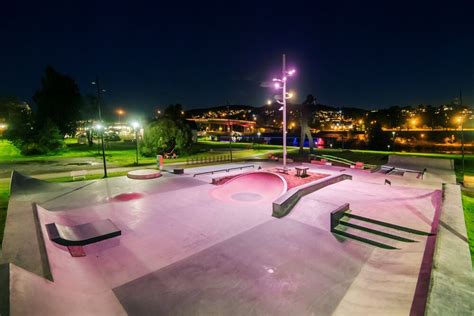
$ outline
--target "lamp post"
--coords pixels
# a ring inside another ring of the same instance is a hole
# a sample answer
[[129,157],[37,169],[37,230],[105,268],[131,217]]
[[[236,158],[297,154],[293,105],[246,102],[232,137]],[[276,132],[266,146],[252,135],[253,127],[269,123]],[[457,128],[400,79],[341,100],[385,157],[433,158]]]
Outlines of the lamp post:
[[103,161],[104,174],[104,178],[108,178],[107,177],[106,158],[105,157],[104,134],[102,123],[101,110],[101,93],[106,91],[105,90],[100,88],[99,76],[96,76],[96,81],[91,82],[91,84],[96,86],[97,90],[97,98],[98,114],[99,122],[100,122],[96,127],[99,132],[100,132],[101,138],[102,155]]
[[122,121],[121,119],[122,117],[125,113],[125,111],[121,109],[118,109],[116,112],[118,116],[119,120],[119,123],[123,122]]
[[131,124],[135,131],[136,150],[136,165],[138,165],[138,154],[139,148],[138,139],[139,141],[138,134],[138,130],[140,126],[138,122],[132,122],[132,124]]
[[228,121],[227,119],[228,124],[229,138],[229,146],[230,162],[234,161],[233,160],[232,149],[232,133],[233,135],[232,127],[232,123],[230,117],[230,105],[228,101],[227,102],[227,115]]
[[279,100],[279,95],[275,96],[275,100],[283,107],[279,109],[283,111],[283,133],[282,131],[283,137],[283,169],[287,171],[287,142],[286,138],[287,130],[287,117],[286,112],[287,104],[286,100],[291,98],[291,94],[287,94],[287,77],[292,76],[296,71],[293,69],[289,71],[286,70],[286,57],[284,53],[282,56],[282,77],[273,79],[275,89],[282,89],[281,100]]
[[107,174],[106,159],[105,155],[104,136],[104,130],[103,132],[104,127],[100,124],[98,124],[97,123],[96,128],[100,134],[102,151],[103,164],[104,174],[104,178],[107,178]]
[[[461,116],[457,118],[458,123],[460,123],[461,127],[461,143],[462,161],[462,171],[463,179],[464,177],[465,168],[464,145],[464,136],[463,121],[463,117]],[[463,180],[464,182],[464,178]]]

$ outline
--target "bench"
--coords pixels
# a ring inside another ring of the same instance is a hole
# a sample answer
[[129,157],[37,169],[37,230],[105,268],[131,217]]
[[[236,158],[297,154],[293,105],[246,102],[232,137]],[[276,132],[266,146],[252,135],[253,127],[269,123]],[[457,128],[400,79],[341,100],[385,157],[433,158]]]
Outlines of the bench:
[[277,170],[276,171],[280,173],[288,174],[288,173],[290,169],[287,168],[287,169],[279,167],[275,169]]
[[46,228],[50,240],[60,245],[67,246],[82,246],[100,241],[121,235],[121,230],[109,219],[108,219],[72,226],[62,225],[54,223],[46,224]]
[[70,176],[71,176],[73,181],[80,178],[82,179],[86,179],[87,171],[85,170],[78,170],[76,171],[72,171],[70,172]]
[[182,168],[174,168],[173,171],[174,174],[184,174],[184,169]]
[[297,172],[296,176],[300,177],[304,177],[307,176],[307,169],[308,171],[309,167],[295,167],[295,168]]

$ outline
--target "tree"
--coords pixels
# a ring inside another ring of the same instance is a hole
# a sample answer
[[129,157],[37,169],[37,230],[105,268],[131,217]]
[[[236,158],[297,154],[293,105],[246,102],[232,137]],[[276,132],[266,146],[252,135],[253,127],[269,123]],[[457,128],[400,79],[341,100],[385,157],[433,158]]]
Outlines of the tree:
[[166,107],[164,111],[163,116],[175,122],[183,122],[184,120],[184,118],[182,106],[181,104],[171,104]]
[[306,99],[300,107],[300,125],[301,129],[300,140],[300,148],[299,150],[302,154],[304,145],[305,138],[308,137],[309,146],[311,154],[314,150],[314,144],[313,140],[309,126],[309,120],[312,115],[312,108],[315,104],[315,99],[313,95],[308,95]]
[[172,151],[184,153],[188,151],[192,143],[192,134],[188,125],[183,123],[176,122],[166,116],[150,123],[145,127],[143,139],[140,145],[140,151],[143,156],[151,156]]
[[0,99],[0,118],[6,121],[7,127],[5,133],[5,137],[13,143],[16,147],[21,148],[25,143],[34,139],[36,133],[34,130],[34,118],[31,109],[27,103],[21,102],[15,97],[4,97]]
[[82,102],[81,95],[77,84],[71,77],[57,72],[53,67],[48,66],[41,81],[41,89],[35,92],[33,99],[37,106],[37,116],[39,124],[45,124],[49,120],[58,127],[62,135],[71,134],[75,131],[77,121],[80,117],[80,113]]
[[368,145],[370,149],[379,150],[383,150],[387,149],[387,144],[388,146],[390,142],[390,138],[389,134],[383,132],[382,128],[382,124],[378,121],[374,124],[370,125],[369,129],[368,130]]

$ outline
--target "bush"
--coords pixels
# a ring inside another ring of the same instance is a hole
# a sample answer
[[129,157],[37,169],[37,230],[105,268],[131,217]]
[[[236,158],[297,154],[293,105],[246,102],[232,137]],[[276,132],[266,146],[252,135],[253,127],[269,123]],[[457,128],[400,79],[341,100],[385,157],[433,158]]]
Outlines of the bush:
[[63,138],[60,133],[59,129],[51,122],[47,122],[46,124],[42,126],[40,130],[31,137],[25,141],[17,141],[13,143],[21,150],[22,155],[34,155],[45,154],[58,151],[64,148],[64,142]]

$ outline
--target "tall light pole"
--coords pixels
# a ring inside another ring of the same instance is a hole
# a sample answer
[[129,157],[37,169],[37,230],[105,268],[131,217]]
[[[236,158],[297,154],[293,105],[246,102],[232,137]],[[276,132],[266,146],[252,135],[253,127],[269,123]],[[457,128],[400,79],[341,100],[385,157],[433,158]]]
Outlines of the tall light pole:
[[[458,123],[460,123],[461,127],[461,143],[462,161],[462,171],[463,179],[464,177],[465,168],[465,164],[464,141],[464,136],[463,121],[463,117],[461,116],[457,118]],[[464,182],[464,178],[463,180]]]
[[282,77],[273,79],[275,89],[282,89],[281,100],[279,100],[279,95],[275,96],[275,100],[283,107],[279,109],[283,111],[283,169],[287,171],[287,142],[286,138],[287,130],[287,117],[286,112],[287,104],[286,100],[292,96],[287,93],[287,78],[295,73],[295,70],[293,69],[289,71],[286,70],[286,57],[284,53],[282,56]]
[[100,134],[102,150],[103,165],[104,173],[104,178],[107,178],[107,174],[106,159],[105,155],[104,136],[104,126],[100,124],[98,124],[97,123],[96,128]]
[[92,81],[92,85],[96,85],[97,91],[97,98],[98,114],[99,122],[101,122],[97,125],[97,129],[100,131],[101,135],[102,154],[103,162],[104,174],[104,178],[107,178],[107,174],[106,161],[105,155],[104,136],[104,126],[102,126],[101,106],[100,101],[101,103],[101,92],[105,92],[105,90],[101,89],[100,88],[99,76],[96,76],[96,81]]
[[138,154],[139,150],[138,137],[138,130],[140,126],[138,122],[132,122],[132,127],[134,128],[135,132],[136,150],[136,165],[138,165]]
[[232,127],[232,123],[230,119],[230,105],[228,101],[227,102],[227,114],[228,122],[229,140],[229,146],[230,162],[234,161],[233,160],[232,149],[232,133],[233,135]]

